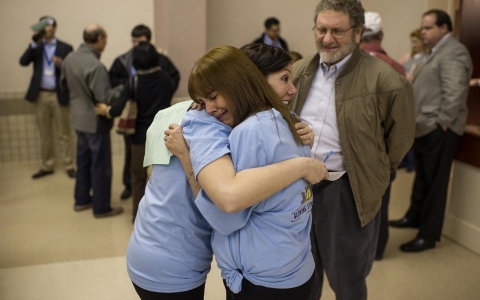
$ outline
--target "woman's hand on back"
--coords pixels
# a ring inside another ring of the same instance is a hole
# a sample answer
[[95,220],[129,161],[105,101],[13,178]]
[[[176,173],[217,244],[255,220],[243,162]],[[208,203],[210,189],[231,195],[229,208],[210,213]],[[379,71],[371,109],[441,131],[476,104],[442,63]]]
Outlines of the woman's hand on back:
[[184,139],[183,134],[183,128],[178,125],[174,124],[170,124],[169,129],[165,131],[165,135],[164,139],[168,150],[178,157],[187,156],[189,155],[189,148]]
[[313,130],[309,127],[307,123],[302,121],[300,117],[296,116],[297,124],[296,122],[295,126],[300,137],[304,145],[309,145],[311,149],[313,147],[314,139],[315,134],[314,136]]

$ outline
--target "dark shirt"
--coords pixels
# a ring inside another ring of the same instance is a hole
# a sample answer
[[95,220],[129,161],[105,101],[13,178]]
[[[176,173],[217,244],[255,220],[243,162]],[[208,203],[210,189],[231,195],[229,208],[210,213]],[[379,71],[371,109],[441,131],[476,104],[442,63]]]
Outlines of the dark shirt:
[[[142,75],[137,75],[137,86],[134,99],[137,103],[138,112],[135,127],[135,133],[132,137],[132,144],[146,144],[146,134],[147,130],[153,121],[157,112],[170,106],[170,102],[173,95],[174,91],[170,82],[170,77],[168,73],[162,70],[151,73]],[[125,87],[119,100],[110,110],[110,115],[113,117],[119,116],[124,108],[126,101],[132,97],[132,89],[131,84],[127,84]]]

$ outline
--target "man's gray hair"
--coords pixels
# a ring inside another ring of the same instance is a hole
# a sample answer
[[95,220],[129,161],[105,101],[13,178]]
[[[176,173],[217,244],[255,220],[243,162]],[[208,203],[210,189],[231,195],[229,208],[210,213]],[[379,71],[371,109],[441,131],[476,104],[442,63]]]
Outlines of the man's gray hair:
[[342,12],[348,15],[350,19],[351,26],[357,27],[365,24],[365,15],[364,17],[365,12],[360,0],[321,0],[316,7],[314,15],[314,23],[316,23],[318,14],[325,11],[329,10],[333,10],[337,12]]

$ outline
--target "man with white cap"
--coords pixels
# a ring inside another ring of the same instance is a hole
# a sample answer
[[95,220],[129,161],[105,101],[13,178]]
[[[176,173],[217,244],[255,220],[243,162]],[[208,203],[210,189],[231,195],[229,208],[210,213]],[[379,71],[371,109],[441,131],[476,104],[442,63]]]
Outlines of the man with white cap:
[[365,12],[365,28],[362,34],[360,48],[368,53],[373,56],[378,58],[392,66],[395,70],[403,76],[405,76],[405,72],[404,68],[400,64],[390,57],[389,57],[385,51],[381,46],[384,35],[382,28],[382,20],[380,15],[376,12]]
[[390,177],[413,142],[414,126],[413,92],[410,83],[387,65],[364,52],[358,46],[364,29],[365,17],[361,2],[357,0],[321,0],[315,9],[313,33],[318,52],[296,62],[293,66],[292,80],[298,91],[288,106],[310,125],[315,134],[312,157],[324,161],[328,170],[345,172],[337,181],[324,181],[313,186],[312,227],[311,231],[312,251],[315,261],[315,281],[309,300],[318,300],[321,296],[324,271],[338,300],[349,299],[367,299],[366,279],[373,265],[379,232],[381,199],[390,183]]
[[[387,54],[381,46],[384,34],[383,33],[381,16],[376,12],[365,12],[365,28],[362,34],[360,45],[360,48],[371,55],[385,62],[390,65],[400,74],[405,77],[406,76],[404,68],[400,64],[390,57]],[[390,198],[391,185],[389,185],[386,190],[382,198],[380,225],[379,234],[375,258],[375,260],[381,260],[387,243],[389,234],[388,227],[388,210]],[[392,172],[390,180],[393,181],[395,178],[396,172]]]

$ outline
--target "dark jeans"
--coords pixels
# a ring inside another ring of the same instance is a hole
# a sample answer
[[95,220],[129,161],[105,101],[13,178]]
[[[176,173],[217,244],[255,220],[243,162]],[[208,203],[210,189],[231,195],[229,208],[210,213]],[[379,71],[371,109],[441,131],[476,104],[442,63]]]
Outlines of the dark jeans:
[[162,293],[149,291],[142,288],[138,286],[132,282],[137,293],[140,297],[140,299],[145,300],[203,300],[204,298],[205,283],[198,287],[189,291],[173,293]]
[[323,181],[313,186],[313,201],[312,215],[313,219],[311,232],[312,250],[315,261],[315,273],[316,277],[309,300],[318,300],[321,296],[323,281],[323,274],[325,270],[330,285],[335,293],[337,300],[367,300],[366,278],[371,270],[374,260],[380,224],[380,212],[365,227],[361,226],[347,172],[339,179],[333,182]]
[[[110,133],[102,134],[95,134],[76,131],[77,137],[77,170],[74,195],[76,205],[82,205],[92,203],[94,214],[102,214],[111,211],[110,203],[111,197],[112,173]],[[92,189],[92,195],[89,193]]]
[[131,159],[131,147],[132,143],[131,142],[131,137],[128,135],[123,135],[124,139],[125,149],[124,166],[123,171],[123,176],[122,178],[124,186],[129,189],[131,188],[131,172],[130,168],[131,164],[130,165]]
[[450,130],[444,131],[440,126],[436,130],[425,136],[415,139],[413,148],[414,148],[416,167],[416,174],[411,199],[411,205],[406,215],[409,220],[419,225],[419,231],[417,237],[432,241],[439,241],[440,239],[443,225],[451,167],[460,136]]
[[253,284],[244,278],[242,281],[242,289],[238,294],[234,294],[227,286],[225,280],[223,280],[226,291],[226,300],[290,300],[294,299],[297,300],[308,299],[312,286],[314,282],[315,272],[308,281],[301,285],[297,287],[285,289],[267,288],[269,287],[258,286]]

